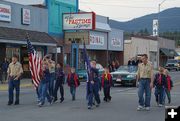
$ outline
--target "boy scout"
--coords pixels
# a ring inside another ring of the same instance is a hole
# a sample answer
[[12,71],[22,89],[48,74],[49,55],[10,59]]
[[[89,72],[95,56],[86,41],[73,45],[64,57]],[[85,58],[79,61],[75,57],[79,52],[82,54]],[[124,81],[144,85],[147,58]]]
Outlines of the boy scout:
[[9,88],[8,92],[9,94],[9,98],[8,105],[12,105],[13,103],[13,99],[14,95],[13,92],[15,88],[16,92],[16,96],[15,105],[19,105],[19,101],[20,85],[20,78],[23,72],[22,65],[18,62],[18,58],[17,55],[13,55],[12,60],[12,62],[10,63],[7,71],[8,75],[8,80],[9,80],[8,84]]

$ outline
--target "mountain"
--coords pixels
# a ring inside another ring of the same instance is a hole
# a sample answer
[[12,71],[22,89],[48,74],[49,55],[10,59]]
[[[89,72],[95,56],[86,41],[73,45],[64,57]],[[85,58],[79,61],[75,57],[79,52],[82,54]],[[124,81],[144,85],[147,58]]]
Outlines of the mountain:
[[[152,25],[153,19],[157,19],[158,18],[158,14],[157,13],[155,14],[151,14],[147,15],[134,19],[130,21],[125,22],[121,22],[112,20],[110,20],[110,25],[111,27],[121,29],[125,31],[126,32],[138,32],[143,29],[144,31],[145,27],[147,29],[149,33],[152,33]],[[167,9],[159,13],[159,25],[160,33],[163,32],[169,31],[170,32],[176,31],[180,31],[180,8],[169,8],[171,9]]]

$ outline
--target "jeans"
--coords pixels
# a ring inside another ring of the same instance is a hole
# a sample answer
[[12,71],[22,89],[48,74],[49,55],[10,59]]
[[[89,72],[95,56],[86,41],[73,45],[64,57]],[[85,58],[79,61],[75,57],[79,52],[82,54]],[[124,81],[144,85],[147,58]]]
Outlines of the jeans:
[[45,98],[47,98],[48,102],[52,102],[50,101],[52,100],[47,90],[48,88],[48,83],[40,83],[39,89],[40,101],[42,105],[45,103]]
[[39,87],[40,87],[39,85],[36,89],[37,99],[39,103],[41,96],[40,98]]
[[[151,95],[150,83],[150,79],[140,79],[139,82],[139,87],[138,91],[139,103],[140,106],[150,107]],[[144,92],[145,94],[145,102],[144,99]]]
[[57,99],[57,93],[59,88],[60,88],[61,100],[65,99],[64,98],[64,89],[63,84],[60,80],[56,80],[54,92],[54,98]]
[[74,86],[70,86],[70,92],[72,96],[73,101],[75,99],[76,87]]
[[91,90],[87,96],[88,100],[88,106],[92,106],[93,104],[93,98],[95,98],[96,103],[99,104],[100,104],[101,100],[100,102],[99,89],[99,84],[96,82],[93,84],[88,85],[90,86]]
[[20,88],[20,80],[9,80],[8,84],[9,88],[8,90],[9,96],[9,103],[13,103],[14,97],[14,93],[13,92],[15,88],[16,94],[16,102],[19,102],[19,98]]
[[48,87],[49,91],[49,94],[52,98],[53,96],[54,86],[55,74],[56,73],[50,73],[50,77],[49,88]]
[[155,87],[155,92],[156,102],[160,104],[164,104],[165,103],[164,98],[165,91],[164,87]]
[[165,88],[164,101],[165,102],[166,95],[167,95],[168,101],[168,103],[171,103],[171,94],[169,90]]

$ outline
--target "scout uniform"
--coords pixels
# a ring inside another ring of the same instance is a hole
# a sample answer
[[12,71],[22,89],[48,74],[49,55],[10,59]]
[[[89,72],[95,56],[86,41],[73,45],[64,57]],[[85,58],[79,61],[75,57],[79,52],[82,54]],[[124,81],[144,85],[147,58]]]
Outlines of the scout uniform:
[[[150,62],[146,62],[148,63],[146,64],[143,63],[139,64],[138,68],[139,82],[139,88],[138,92],[139,102],[139,106],[144,107],[145,105],[145,108],[149,108],[150,107],[151,91],[150,85],[151,81],[151,76],[152,66]],[[145,102],[144,99],[144,92],[145,94]]]
[[15,88],[16,92],[16,99],[15,104],[19,104],[19,100],[20,86],[20,78],[16,78],[19,76],[23,73],[22,65],[18,62],[14,63],[10,63],[8,68],[7,72],[9,76],[9,83],[8,81],[9,88],[8,93],[9,91],[9,100],[8,105],[11,105],[13,103],[13,99],[14,95],[13,92]]

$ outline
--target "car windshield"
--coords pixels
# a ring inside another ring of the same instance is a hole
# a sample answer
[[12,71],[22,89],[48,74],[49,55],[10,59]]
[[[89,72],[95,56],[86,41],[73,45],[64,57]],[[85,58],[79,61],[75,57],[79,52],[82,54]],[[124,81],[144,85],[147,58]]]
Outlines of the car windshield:
[[179,61],[171,59],[166,62],[168,63],[177,63]]
[[137,72],[137,66],[120,66],[117,71],[126,71],[131,73],[136,72]]

